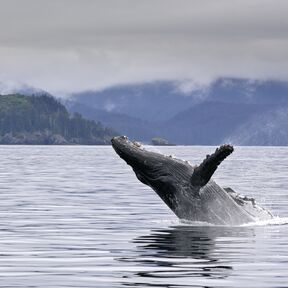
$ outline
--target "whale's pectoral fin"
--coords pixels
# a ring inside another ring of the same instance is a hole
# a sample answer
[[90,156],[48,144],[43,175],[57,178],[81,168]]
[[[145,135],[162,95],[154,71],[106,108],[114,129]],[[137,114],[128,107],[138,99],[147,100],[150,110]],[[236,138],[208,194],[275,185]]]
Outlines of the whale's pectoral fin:
[[218,166],[225,158],[231,154],[234,150],[233,146],[229,145],[222,145],[221,147],[217,148],[215,152],[211,155],[207,155],[205,160],[197,167],[195,169],[191,177],[191,184],[196,187],[201,187],[207,184],[210,179],[216,170]]

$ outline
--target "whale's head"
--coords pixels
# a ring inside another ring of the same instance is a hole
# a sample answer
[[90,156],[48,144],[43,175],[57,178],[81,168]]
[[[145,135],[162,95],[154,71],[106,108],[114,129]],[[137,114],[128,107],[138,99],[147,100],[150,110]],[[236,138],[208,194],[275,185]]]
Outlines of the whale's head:
[[116,152],[127,164],[131,166],[139,180],[143,183],[151,187],[176,214],[176,209],[179,193],[183,194],[186,191],[194,191],[198,190],[191,185],[191,177],[195,169],[188,162],[158,153],[145,150],[138,142],[129,141],[127,137],[123,136],[115,137],[111,140],[113,148]]

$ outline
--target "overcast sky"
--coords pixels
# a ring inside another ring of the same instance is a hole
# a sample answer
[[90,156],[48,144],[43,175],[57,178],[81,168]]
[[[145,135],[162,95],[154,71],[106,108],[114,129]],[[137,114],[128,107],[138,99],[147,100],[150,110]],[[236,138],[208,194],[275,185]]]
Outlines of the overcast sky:
[[0,81],[19,81],[48,90],[53,93],[61,93],[91,89],[100,89],[113,84],[166,79],[192,79],[203,83],[219,76],[233,76],[240,77],[288,79],[288,0],[282,0],[98,0],[0,0]]

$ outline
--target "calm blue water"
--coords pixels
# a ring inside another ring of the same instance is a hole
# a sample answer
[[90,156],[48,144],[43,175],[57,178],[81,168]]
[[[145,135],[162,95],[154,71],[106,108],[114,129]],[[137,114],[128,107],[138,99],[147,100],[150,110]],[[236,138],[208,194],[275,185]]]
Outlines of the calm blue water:
[[[219,184],[232,187],[236,191],[255,197],[258,202],[280,217],[273,222],[238,227],[193,226],[179,222],[171,212],[153,191],[139,182],[130,168],[113,152],[111,147],[83,147],[0,146],[0,216],[1,220],[0,233],[0,287],[7,287],[190,287],[288,287],[288,217],[288,158],[288,148],[236,147],[236,151],[221,166],[214,177]],[[186,159],[193,163],[200,163],[207,153],[214,151],[214,147],[159,147],[160,151]]]

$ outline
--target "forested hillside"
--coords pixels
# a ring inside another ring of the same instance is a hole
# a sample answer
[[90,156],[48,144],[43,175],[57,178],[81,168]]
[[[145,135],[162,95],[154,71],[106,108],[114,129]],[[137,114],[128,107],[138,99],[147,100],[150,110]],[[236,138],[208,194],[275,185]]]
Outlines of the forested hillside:
[[11,95],[0,95],[0,144],[77,144],[85,144],[89,145],[102,144],[109,144],[112,136],[116,134],[113,130],[104,127],[101,123],[85,119],[78,113],[70,115],[64,106],[54,98],[48,95],[36,96],[28,96],[17,94]]

